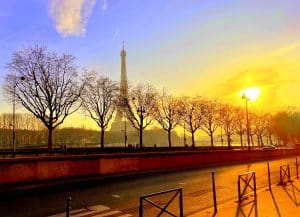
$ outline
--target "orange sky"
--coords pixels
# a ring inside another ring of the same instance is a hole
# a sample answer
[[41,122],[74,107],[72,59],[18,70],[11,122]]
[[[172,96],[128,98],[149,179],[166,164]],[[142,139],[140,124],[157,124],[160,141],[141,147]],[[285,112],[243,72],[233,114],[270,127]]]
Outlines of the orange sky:
[[[230,0],[202,1],[177,1],[173,4],[163,1],[106,1],[105,6],[99,1],[95,3],[86,5],[63,0],[59,1],[44,1],[38,2],[29,0],[25,2],[6,1],[0,9],[0,22],[2,26],[0,34],[1,48],[0,57],[0,65],[1,73],[5,72],[6,63],[11,59],[12,52],[20,49],[25,46],[35,44],[44,44],[52,51],[72,53],[77,59],[78,65],[89,70],[94,70],[115,80],[120,80],[120,51],[124,39],[127,52],[127,69],[129,81],[133,84],[147,82],[160,89],[165,88],[175,95],[201,95],[209,97],[214,97],[233,104],[244,106],[244,102],[238,93],[243,89],[250,87],[259,87],[261,90],[259,98],[254,102],[249,103],[249,108],[261,111],[276,111],[291,106],[298,107],[300,100],[299,85],[300,57],[300,18],[299,13],[300,1],[293,0],[276,2],[256,0],[234,1]],[[80,112],[66,120],[65,126],[79,126],[83,124],[87,127],[97,126]],[[2,96],[1,101],[1,112],[12,112],[11,105],[5,102]],[[32,16],[28,16],[28,10]],[[18,108],[17,112],[23,111]]]

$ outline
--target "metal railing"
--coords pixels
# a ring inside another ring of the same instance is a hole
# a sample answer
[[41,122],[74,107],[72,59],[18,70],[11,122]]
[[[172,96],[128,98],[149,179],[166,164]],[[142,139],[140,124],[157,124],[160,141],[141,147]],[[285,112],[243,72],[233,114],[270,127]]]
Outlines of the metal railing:
[[284,184],[286,183],[285,180],[290,181],[291,181],[290,169],[289,165],[284,165],[280,166],[280,184]]
[[[256,199],[256,181],[255,172],[253,171],[249,171],[251,172],[248,172],[241,174],[238,175],[238,197],[240,203],[243,199],[244,199],[253,194],[255,197]],[[241,185],[244,184],[243,186]]]
[[[143,217],[143,203],[144,201],[150,204],[160,210],[159,214],[156,216],[158,217],[162,215],[164,213],[168,214],[171,216],[176,217],[178,216],[167,209],[172,202],[173,202],[175,198],[179,195],[179,217],[183,217],[183,205],[182,188],[177,188],[175,189],[168,190],[166,191],[158,192],[142,196],[140,196],[139,215],[139,217]],[[156,196],[165,194],[172,193],[172,192],[176,192],[175,193],[167,203],[163,206],[160,205],[149,199]]]

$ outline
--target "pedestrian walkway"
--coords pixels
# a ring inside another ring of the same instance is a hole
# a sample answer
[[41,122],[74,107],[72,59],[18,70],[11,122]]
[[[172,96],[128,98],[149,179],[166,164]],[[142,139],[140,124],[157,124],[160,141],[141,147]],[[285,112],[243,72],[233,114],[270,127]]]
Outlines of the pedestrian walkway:
[[[103,205],[95,205],[97,206],[92,206],[90,207],[73,210],[70,213],[70,217],[130,217],[133,215],[129,214],[125,214],[118,210],[112,210],[108,207]],[[49,216],[50,217],[64,217],[66,216],[66,212],[58,214]]]
[[220,217],[273,217],[300,217],[300,180],[295,179],[291,182],[287,182],[286,185],[272,185],[272,192],[266,189],[258,191],[257,198],[255,201],[254,195],[244,200],[239,204],[238,199],[229,201],[223,204],[218,205],[218,212],[214,214],[213,208],[208,209],[188,216],[191,217],[213,217],[211,216]]

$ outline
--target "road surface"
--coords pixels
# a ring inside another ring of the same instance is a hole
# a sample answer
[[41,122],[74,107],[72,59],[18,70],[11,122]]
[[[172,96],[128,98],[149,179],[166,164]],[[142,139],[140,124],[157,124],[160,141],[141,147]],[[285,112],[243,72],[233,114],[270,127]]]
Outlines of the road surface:
[[[183,198],[184,212],[185,216],[213,206],[211,172],[215,172],[217,196],[218,203],[222,203],[231,199],[237,198],[237,184],[238,174],[250,171],[256,171],[257,185],[259,189],[267,187],[268,183],[267,168],[267,161],[262,161],[253,163],[215,167],[204,169],[185,170],[167,173],[155,173],[148,175],[127,178],[99,183],[66,190],[61,189],[36,192],[25,192],[20,195],[12,195],[4,198],[0,196],[0,216],[7,217],[34,217],[57,216],[65,216],[65,197],[69,195],[72,199],[71,209],[72,211],[71,216],[83,217],[120,216],[126,217],[133,216],[138,216],[139,196],[155,192],[181,187],[183,188]],[[285,159],[270,161],[271,177],[272,184],[279,183],[279,169],[280,165],[290,164],[291,176],[296,176],[295,158],[289,158]],[[160,211],[145,203],[144,208],[144,216],[152,216]],[[152,199],[157,203],[161,205],[166,204],[172,196],[172,193]],[[171,212],[179,213],[178,207],[179,199],[175,198],[169,208]]]

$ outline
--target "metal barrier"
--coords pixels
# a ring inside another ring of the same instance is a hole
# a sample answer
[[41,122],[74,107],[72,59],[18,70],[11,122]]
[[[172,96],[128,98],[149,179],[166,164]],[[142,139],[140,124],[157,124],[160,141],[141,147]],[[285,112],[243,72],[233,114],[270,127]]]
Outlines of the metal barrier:
[[[152,205],[161,211],[159,213],[157,216],[158,217],[165,213],[169,214],[170,216],[177,217],[177,215],[167,210],[168,207],[176,197],[178,194],[179,196],[179,206],[180,212],[179,217],[183,217],[183,203],[182,192],[182,188],[175,188],[177,189],[173,189],[161,192],[154,193],[142,196],[140,196],[139,215],[139,217],[143,217],[143,201],[145,201]],[[175,193],[172,197],[163,207],[150,200],[149,198],[164,194],[171,193],[171,192],[175,192]]]
[[290,170],[290,169],[289,165],[284,165],[280,166],[280,184],[284,184],[286,183],[285,181],[287,178],[287,181],[291,181]]
[[[246,198],[250,195],[254,194],[254,195],[256,199],[256,181],[255,172],[253,171],[249,171],[251,172],[248,172],[241,174],[238,175],[238,194],[239,202]],[[243,184],[244,184],[244,186],[240,186]],[[248,192],[249,191],[251,192]]]

